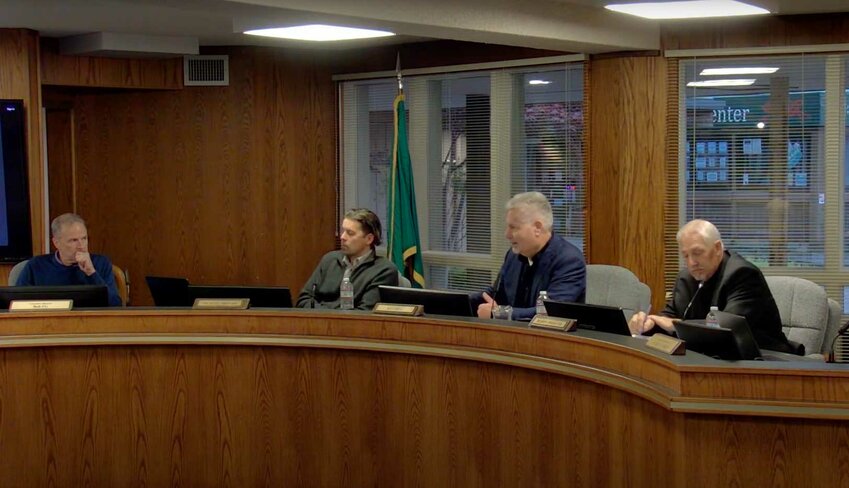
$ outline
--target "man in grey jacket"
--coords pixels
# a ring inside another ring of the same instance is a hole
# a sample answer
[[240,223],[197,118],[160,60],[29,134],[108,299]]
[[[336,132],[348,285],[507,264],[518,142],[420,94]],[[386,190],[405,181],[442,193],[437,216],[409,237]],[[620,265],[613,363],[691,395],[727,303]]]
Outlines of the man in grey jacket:
[[381,224],[376,214],[369,209],[351,209],[344,215],[341,231],[341,249],[325,254],[300,293],[296,306],[302,308],[317,308],[340,309],[340,285],[347,272],[354,289],[354,309],[371,310],[379,300],[378,285],[398,285],[398,270],[392,262],[376,255],[375,248],[381,243]]

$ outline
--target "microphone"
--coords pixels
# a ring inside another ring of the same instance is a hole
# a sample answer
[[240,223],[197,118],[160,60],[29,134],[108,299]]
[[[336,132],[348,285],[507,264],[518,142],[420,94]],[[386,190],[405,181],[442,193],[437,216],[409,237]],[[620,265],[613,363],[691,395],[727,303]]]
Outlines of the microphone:
[[696,298],[703,285],[702,281],[698,282],[698,287],[684,311],[683,316],[682,314],[681,320],[686,320],[687,314],[688,313]]
[[847,322],[838,330],[831,343],[828,351],[825,355],[826,362],[831,363],[836,361],[834,349],[837,341],[840,337],[846,334],[847,330],[849,330],[849,322]]
[[501,282],[501,270],[499,270],[499,271],[494,284],[493,289],[492,299],[496,301],[497,303],[497,299],[496,299]]
[[316,283],[312,283],[311,298],[311,308],[314,309],[316,308],[316,302],[315,298],[316,290]]

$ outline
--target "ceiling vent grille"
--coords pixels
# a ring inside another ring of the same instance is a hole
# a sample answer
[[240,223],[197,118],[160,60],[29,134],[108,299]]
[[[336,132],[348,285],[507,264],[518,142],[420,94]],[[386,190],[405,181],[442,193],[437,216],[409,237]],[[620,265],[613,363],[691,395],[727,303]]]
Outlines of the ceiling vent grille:
[[227,55],[198,55],[196,56],[184,56],[184,86],[229,86],[229,61]]

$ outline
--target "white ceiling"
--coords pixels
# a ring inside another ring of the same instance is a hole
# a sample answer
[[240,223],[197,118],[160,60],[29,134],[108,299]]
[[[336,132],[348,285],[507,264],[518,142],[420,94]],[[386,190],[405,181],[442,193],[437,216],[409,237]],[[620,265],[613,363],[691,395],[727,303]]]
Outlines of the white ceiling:
[[[291,25],[306,22],[320,22],[391,29],[401,36],[389,39],[352,42],[321,47],[343,47],[404,42],[438,38],[577,52],[594,53],[625,50],[659,50],[659,23],[604,10],[603,5],[614,0],[265,0],[0,0],[0,27],[23,27],[38,30],[45,38],[97,32],[157,36],[188,36],[198,39],[200,45],[281,45],[304,44],[291,41],[267,40],[238,33],[249,28],[277,25]],[[849,0],[748,0],[782,14],[799,14],[849,11]]]

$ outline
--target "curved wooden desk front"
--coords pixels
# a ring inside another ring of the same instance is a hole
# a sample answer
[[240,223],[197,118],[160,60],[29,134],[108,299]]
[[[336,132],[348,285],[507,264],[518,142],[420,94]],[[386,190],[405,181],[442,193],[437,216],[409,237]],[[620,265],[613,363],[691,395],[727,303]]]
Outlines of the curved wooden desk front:
[[482,486],[849,486],[849,371],[843,367],[813,363],[724,363],[693,354],[673,359],[647,350],[641,340],[589,333],[559,334],[474,319],[403,318],[356,314],[284,311],[200,312],[128,309],[117,311],[0,315],[0,486]]

